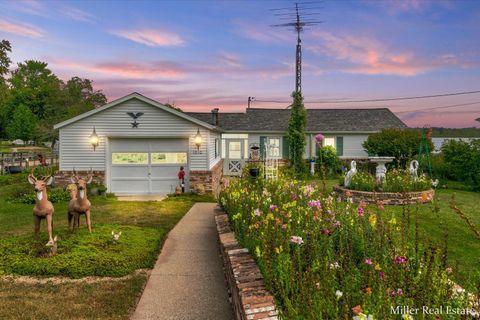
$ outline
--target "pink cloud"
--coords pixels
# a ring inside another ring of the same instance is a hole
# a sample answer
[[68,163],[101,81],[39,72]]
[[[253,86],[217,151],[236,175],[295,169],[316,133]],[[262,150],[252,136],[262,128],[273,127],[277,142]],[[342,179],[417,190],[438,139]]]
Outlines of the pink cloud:
[[255,23],[249,22],[238,21],[234,21],[233,24],[236,32],[242,36],[247,38],[261,42],[265,42],[269,43],[274,42],[283,42],[287,41],[294,42],[295,38],[292,34],[283,30],[280,33],[280,30],[275,28],[270,27],[266,27],[263,25],[259,25]]
[[75,7],[69,6],[63,6],[61,7],[60,7],[59,11],[62,15],[70,18],[75,20],[90,23],[96,23],[97,19],[94,15],[82,10]]
[[0,31],[3,31],[9,33],[27,37],[35,38],[39,38],[44,36],[44,31],[40,28],[32,25],[21,23],[13,22],[1,19],[0,20]]
[[185,43],[183,39],[177,34],[171,32],[152,29],[145,29],[141,30],[117,31],[111,33],[119,37],[125,38],[132,41],[149,46],[158,46],[162,47],[169,46],[181,46]]
[[101,75],[116,76],[139,79],[144,78],[150,79],[157,78],[173,78],[175,79],[182,78],[184,74],[180,66],[172,62],[159,61],[146,64],[141,64],[118,62],[105,62],[97,63],[79,62],[66,60],[50,59],[51,64],[60,68],[87,71],[96,73]]
[[406,50],[400,51],[396,51],[389,48],[380,42],[370,37],[353,35],[334,35],[328,32],[317,31],[311,33],[317,40],[321,41],[322,45],[307,46],[308,50],[321,55],[326,55],[337,60],[343,61],[346,65],[340,67],[342,72],[376,75],[386,75],[413,76],[450,65],[456,64],[456,58],[449,55],[432,59],[422,59],[414,55],[414,53]]

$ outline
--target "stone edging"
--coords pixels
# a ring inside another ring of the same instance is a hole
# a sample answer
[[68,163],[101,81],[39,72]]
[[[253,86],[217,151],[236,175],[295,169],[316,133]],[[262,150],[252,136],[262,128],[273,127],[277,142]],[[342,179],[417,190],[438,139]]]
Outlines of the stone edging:
[[[353,190],[347,189],[343,187],[337,186],[333,187],[334,192],[343,198],[347,198],[347,193],[349,193],[348,197],[350,197],[355,204],[363,200],[364,202],[369,203],[375,203],[378,201],[382,201],[386,205],[399,205],[408,204],[423,203],[427,203],[431,202],[434,197],[435,191],[432,189],[424,191],[404,192],[400,192],[396,193],[392,192],[373,192]],[[423,197],[424,197],[428,200],[424,201]]]
[[278,314],[273,297],[265,287],[262,276],[258,267],[247,249],[241,247],[238,243],[235,237],[235,233],[230,229],[228,215],[222,214],[215,217],[221,252],[225,268],[226,277],[232,301],[235,320],[269,319],[274,320],[278,319]]

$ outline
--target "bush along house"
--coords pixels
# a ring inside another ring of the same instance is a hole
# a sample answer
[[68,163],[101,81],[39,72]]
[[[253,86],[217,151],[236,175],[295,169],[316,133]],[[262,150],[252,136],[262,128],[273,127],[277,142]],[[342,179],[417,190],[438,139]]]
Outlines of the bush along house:
[[[184,167],[185,191],[194,190],[198,187],[214,193],[218,191],[221,175],[239,175],[245,162],[250,156],[251,146],[260,146],[260,155],[265,156],[268,148],[269,157],[288,160],[288,142],[285,136],[290,114],[289,109],[266,109],[248,108],[245,113],[220,113],[218,108],[206,113],[181,112],[137,93],[133,93],[98,108],[79,115],[54,126],[59,132],[60,170],[56,177],[56,184],[66,184],[73,170],[79,173],[93,170],[98,181],[106,185],[108,191],[120,195],[163,194],[174,193],[179,183],[178,174],[180,167]],[[402,128],[406,125],[387,108],[377,109],[308,109],[307,140],[305,158],[315,157],[314,135],[320,132],[325,135],[324,144],[335,147],[339,156],[344,158],[367,157],[361,145],[370,134],[385,128]]]

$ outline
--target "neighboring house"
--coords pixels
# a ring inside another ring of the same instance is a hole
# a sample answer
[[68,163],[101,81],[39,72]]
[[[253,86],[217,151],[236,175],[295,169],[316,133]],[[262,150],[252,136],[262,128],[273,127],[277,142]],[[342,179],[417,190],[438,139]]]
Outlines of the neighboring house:
[[[245,160],[248,159],[251,146],[258,145],[263,156],[269,151],[269,156],[288,160],[288,143],[285,137],[290,111],[285,109],[264,109],[250,108],[244,113],[220,113],[216,108],[210,113],[185,113],[164,105],[137,93],[133,93],[105,105],[55,125],[55,129],[59,129],[60,172],[56,177],[59,184],[66,183],[73,169],[83,175],[92,168],[98,180],[106,185],[110,193],[122,194],[173,193],[178,183],[177,173],[182,165],[186,173],[185,186],[187,191],[194,189],[196,185],[202,184],[208,192],[217,192],[222,174],[235,175],[240,173]],[[306,158],[315,157],[314,134],[321,133],[325,135],[325,144],[334,146],[339,156],[347,158],[366,157],[361,145],[370,133],[377,132],[384,128],[402,128],[406,125],[387,109],[308,109]],[[94,151],[90,140],[95,129],[99,142]],[[197,147],[199,135],[202,140]]]
[[432,137],[432,142],[434,146],[434,150],[432,152],[437,154],[441,152],[441,149],[444,144],[450,140],[463,141],[470,143],[473,140],[478,139],[480,138],[470,137]]

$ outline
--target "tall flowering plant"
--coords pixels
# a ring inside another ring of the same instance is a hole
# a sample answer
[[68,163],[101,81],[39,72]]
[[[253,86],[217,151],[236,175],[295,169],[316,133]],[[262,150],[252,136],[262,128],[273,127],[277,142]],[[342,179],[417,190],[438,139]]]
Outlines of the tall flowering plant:
[[333,195],[324,195],[317,186],[280,178],[276,183],[271,181],[239,179],[235,180],[220,194],[219,201],[229,214],[232,227],[241,243],[253,253],[261,269],[268,288],[273,292],[285,318],[292,319],[398,319],[397,315],[392,315],[391,306],[406,305],[413,307],[429,306],[434,308],[443,305],[467,307],[467,296],[452,295],[452,284],[448,279],[449,268],[446,263],[446,246],[435,246],[420,240],[418,232],[409,232],[413,229],[417,229],[409,206],[398,216],[388,211],[381,203],[372,207],[362,203],[355,205],[349,201],[342,201]]
[[326,191],[325,174],[325,167],[323,161],[323,157],[321,148],[322,148],[323,141],[325,138],[323,134],[319,133],[316,135],[315,136],[315,141],[319,151],[318,153],[319,155],[320,169],[320,173],[322,184],[323,189],[324,193]]

